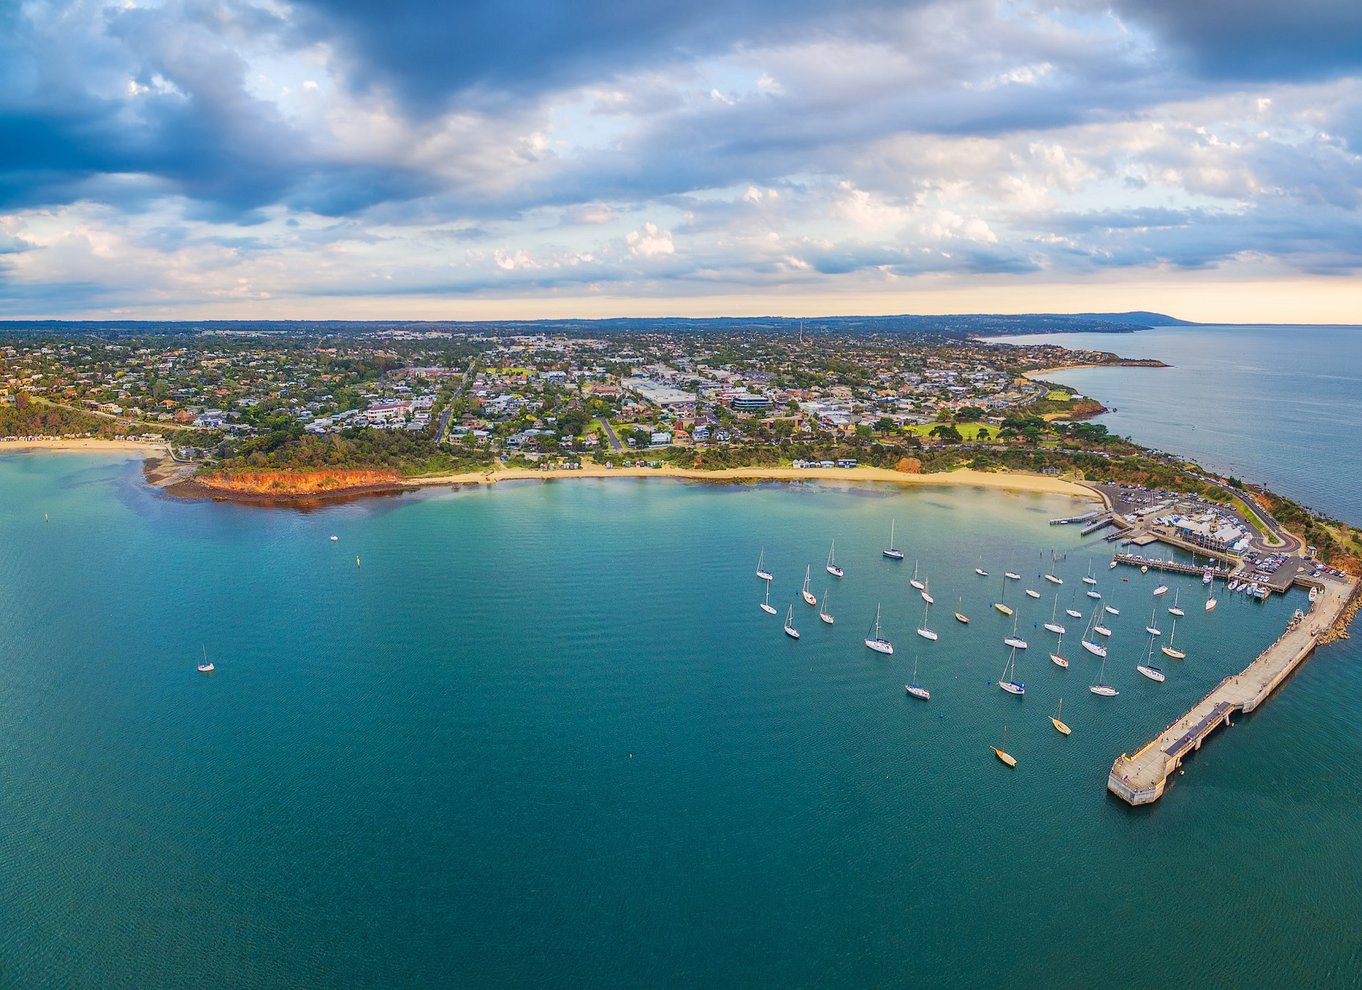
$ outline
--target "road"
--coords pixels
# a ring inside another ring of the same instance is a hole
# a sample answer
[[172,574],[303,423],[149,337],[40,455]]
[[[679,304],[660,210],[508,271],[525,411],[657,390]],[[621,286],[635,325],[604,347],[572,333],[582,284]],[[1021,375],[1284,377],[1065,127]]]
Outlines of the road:
[[472,363],[461,382],[451,395],[450,399],[441,415],[438,425],[436,436],[437,443],[442,442],[447,438],[449,425],[452,415],[454,405],[471,383],[476,369],[476,363]]
[[605,430],[609,444],[612,450],[618,451],[622,451],[624,448],[614,431],[612,426],[606,418],[599,418]]

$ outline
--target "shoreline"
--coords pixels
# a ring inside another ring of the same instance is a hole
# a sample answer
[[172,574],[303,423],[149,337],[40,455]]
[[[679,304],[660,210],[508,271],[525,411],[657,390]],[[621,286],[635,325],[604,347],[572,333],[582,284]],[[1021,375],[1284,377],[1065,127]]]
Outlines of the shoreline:
[[401,480],[392,484],[372,485],[307,494],[252,493],[217,489],[193,480],[173,481],[162,486],[167,493],[179,497],[271,506],[309,507],[367,497],[447,487],[492,486],[505,481],[550,481],[575,479],[650,478],[718,483],[825,481],[860,483],[886,483],[909,487],[973,487],[1034,494],[1053,494],[1101,504],[1100,494],[1081,483],[1061,477],[1020,472],[986,472],[963,468],[948,472],[913,474],[875,467],[805,469],[766,467],[733,468],[710,471],[665,466],[653,468],[591,466],[574,470],[543,470],[507,468]]
[[117,451],[136,452],[147,458],[168,456],[169,446],[163,443],[151,443],[142,441],[95,438],[45,438],[36,440],[22,439],[0,439],[0,455],[9,452],[113,452]]

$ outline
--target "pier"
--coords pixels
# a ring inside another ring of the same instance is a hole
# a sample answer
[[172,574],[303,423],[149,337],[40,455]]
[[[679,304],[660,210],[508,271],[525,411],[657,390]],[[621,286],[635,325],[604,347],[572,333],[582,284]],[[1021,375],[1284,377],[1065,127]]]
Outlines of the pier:
[[1086,536],[1096,531],[1111,525],[1114,521],[1112,514],[1108,513],[1097,518],[1084,527],[1081,531],[1080,536]]
[[1350,607],[1357,592],[1357,582],[1351,578],[1321,580],[1322,589],[1307,616],[1294,621],[1280,637],[1255,658],[1244,670],[1223,680],[1186,713],[1132,755],[1123,754],[1114,761],[1108,780],[1108,790],[1131,805],[1151,804],[1160,798],[1186,755],[1198,749],[1215,728],[1228,722],[1235,712],[1252,712],[1323,642],[1329,642],[1339,626],[1350,618]]
[[1137,567],[1147,567],[1152,570],[1200,577],[1206,570],[1210,570],[1214,579],[1227,580],[1233,572],[1213,565],[1206,566],[1172,561],[1159,561],[1146,558],[1139,555],[1118,553],[1114,557],[1117,563]]
[[1085,523],[1090,521],[1101,514],[1101,510],[1094,509],[1081,515],[1077,516],[1052,519],[1048,523],[1052,526]]

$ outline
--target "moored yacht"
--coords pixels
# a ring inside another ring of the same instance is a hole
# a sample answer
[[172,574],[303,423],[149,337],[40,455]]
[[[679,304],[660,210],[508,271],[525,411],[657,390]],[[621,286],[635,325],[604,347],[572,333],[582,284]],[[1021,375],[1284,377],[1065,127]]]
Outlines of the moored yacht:
[[806,575],[801,593],[804,602],[810,606],[816,606],[819,602],[810,589],[811,573],[811,565],[806,567]]
[[826,571],[833,576],[840,578],[844,577],[844,570],[835,563],[835,540],[831,546],[826,567]]
[[889,546],[881,551],[884,557],[894,560],[903,560],[905,555],[902,550],[898,549],[895,545],[894,536],[895,521],[891,521],[891,534]]
[[769,582],[774,579],[772,575],[764,566],[764,546],[759,556],[759,560],[756,570],[756,576],[760,579]]
[[880,606],[877,602],[877,610],[872,630],[864,640],[866,646],[876,652],[887,655],[892,655],[894,651],[892,643],[881,635],[880,626],[880,619],[881,611]]
[[801,637],[794,625],[793,616],[793,606],[791,605],[787,611],[787,616],[784,625],[784,631],[786,635],[796,640]]

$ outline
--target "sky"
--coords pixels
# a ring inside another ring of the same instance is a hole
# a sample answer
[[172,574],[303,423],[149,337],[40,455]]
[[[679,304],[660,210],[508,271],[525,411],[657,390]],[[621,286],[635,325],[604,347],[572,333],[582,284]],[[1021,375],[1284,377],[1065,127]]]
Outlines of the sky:
[[550,317],[1156,310],[1204,322],[1362,322],[1362,5],[1352,0],[1017,0],[819,0],[71,0],[0,0],[0,318],[486,319]]

